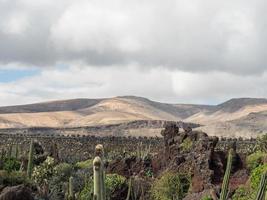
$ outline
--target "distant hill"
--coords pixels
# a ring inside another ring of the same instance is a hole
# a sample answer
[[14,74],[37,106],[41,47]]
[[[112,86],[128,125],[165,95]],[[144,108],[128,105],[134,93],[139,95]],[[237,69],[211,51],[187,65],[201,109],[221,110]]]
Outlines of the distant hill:
[[54,127],[58,128],[65,127],[77,127],[94,126],[116,124],[142,120],[184,121],[203,125],[200,128],[211,135],[232,136],[242,136],[246,137],[255,136],[260,133],[267,131],[266,125],[267,119],[267,99],[245,98],[232,99],[221,104],[217,105],[172,104],[156,102],[145,98],[132,96],[123,96],[119,97],[98,99],[77,99],[39,103],[33,104],[16,106],[0,107],[0,128],[16,128],[39,127]]

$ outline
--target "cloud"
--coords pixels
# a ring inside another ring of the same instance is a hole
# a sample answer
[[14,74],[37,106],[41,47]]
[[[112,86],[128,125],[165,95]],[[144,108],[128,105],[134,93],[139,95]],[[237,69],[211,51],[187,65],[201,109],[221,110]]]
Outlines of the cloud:
[[79,65],[79,66],[61,69],[49,69],[32,76],[23,78],[12,82],[0,83],[0,106],[29,103],[52,100],[79,98],[102,98],[127,95],[133,95],[146,97],[157,101],[175,103],[190,103],[213,104],[220,103],[234,97],[267,97],[267,89],[262,86],[267,84],[267,74],[251,76],[234,75],[229,73],[224,72],[196,73],[170,70],[162,67],[156,69],[152,68],[144,70],[140,69],[136,65],[132,65],[125,67],[116,66],[99,68]]
[[58,63],[72,63],[81,62],[89,66],[100,67],[108,67],[116,65],[124,66],[134,63],[146,68],[162,66],[169,69],[193,72],[202,72],[219,71],[236,74],[259,74],[264,72],[267,64],[265,58],[266,46],[266,26],[267,18],[265,10],[266,2],[262,0],[248,1],[241,0],[233,1],[228,0],[217,2],[210,0],[195,1],[191,0],[172,0],[162,1],[158,0],[132,1],[116,0],[112,1],[104,0],[80,0],[74,1],[64,0],[54,1],[50,0],[44,1],[23,0],[5,1],[1,0],[0,5],[0,62],[5,64],[10,63],[21,63],[27,65],[55,67]]

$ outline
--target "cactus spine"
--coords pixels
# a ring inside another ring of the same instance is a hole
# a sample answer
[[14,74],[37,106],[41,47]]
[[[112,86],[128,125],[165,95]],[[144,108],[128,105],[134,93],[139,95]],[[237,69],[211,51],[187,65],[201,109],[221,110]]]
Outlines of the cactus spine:
[[226,200],[228,195],[229,189],[228,190],[229,184],[230,175],[232,166],[233,153],[233,149],[230,149],[227,162],[227,165],[223,181],[222,188],[220,196],[220,200]]
[[29,153],[28,156],[28,160],[27,173],[27,177],[30,178],[31,178],[33,167],[33,140],[31,140]]
[[69,178],[68,193],[68,200],[74,200],[75,199],[74,196],[73,181],[73,177],[71,177]]
[[97,200],[103,200],[103,187],[102,189],[103,185],[101,183],[102,175],[101,177],[102,171],[103,169],[101,165],[102,165],[102,161],[100,157],[98,156],[97,155],[93,161],[94,175],[94,199]]
[[264,200],[265,198],[266,189],[267,181],[267,172],[264,172],[264,173],[261,178],[260,184],[258,190],[256,198],[256,200]]

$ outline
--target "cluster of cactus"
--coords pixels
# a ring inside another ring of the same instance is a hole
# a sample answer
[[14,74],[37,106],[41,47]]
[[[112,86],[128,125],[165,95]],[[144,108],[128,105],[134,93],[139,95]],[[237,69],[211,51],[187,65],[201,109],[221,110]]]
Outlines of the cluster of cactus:
[[264,173],[261,178],[260,184],[258,190],[256,198],[256,200],[265,200],[266,191],[267,179],[267,172],[264,172]]
[[105,178],[104,161],[104,150],[103,145],[98,144],[95,149],[96,153],[96,156],[93,161],[94,177],[94,200],[105,200],[106,198]]
[[33,140],[31,140],[29,152],[28,157],[28,161],[27,172],[27,176],[30,180],[31,179],[33,168],[33,155],[34,157],[33,153],[34,154],[33,150],[34,150],[33,144]]

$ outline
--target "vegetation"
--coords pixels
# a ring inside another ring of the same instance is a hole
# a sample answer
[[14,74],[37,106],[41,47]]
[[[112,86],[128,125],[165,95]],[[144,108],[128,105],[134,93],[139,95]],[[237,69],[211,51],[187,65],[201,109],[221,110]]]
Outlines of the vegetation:
[[223,181],[222,186],[222,188],[220,196],[220,200],[224,200],[228,199],[229,189],[228,190],[229,184],[230,175],[232,167],[233,151],[234,150],[230,149],[227,162],[227,165]]
[[185,197],[189,189],[190,185],[190,178],[186,175],[176,173],[172,172],[165,172],[160,178],[155,181],[152,187],[151,191],[152,197],[156,200],[171,200],[175,199],[176,200],[180,200]]

